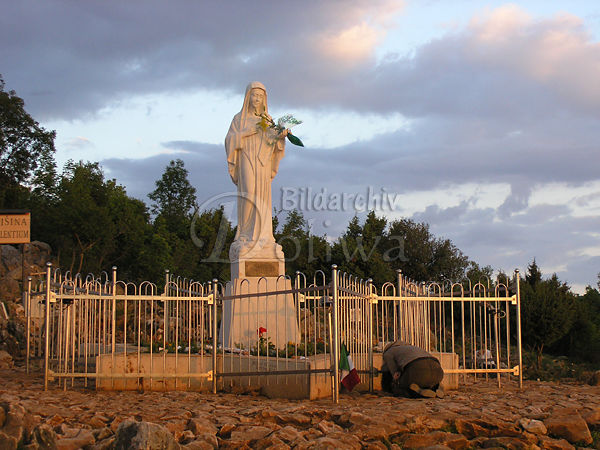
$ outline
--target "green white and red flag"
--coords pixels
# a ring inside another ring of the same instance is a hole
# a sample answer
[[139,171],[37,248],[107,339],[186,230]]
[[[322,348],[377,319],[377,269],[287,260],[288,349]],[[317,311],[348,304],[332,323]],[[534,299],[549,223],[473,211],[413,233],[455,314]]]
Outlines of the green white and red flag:
[[352,359],[344,343],[342,343],[340,349],[340,355],[339,368],[342,372],[341,375],[341,383],[348,391],[352,391],[355,386],[360,383],[360,379],[357,371],[354,366]]

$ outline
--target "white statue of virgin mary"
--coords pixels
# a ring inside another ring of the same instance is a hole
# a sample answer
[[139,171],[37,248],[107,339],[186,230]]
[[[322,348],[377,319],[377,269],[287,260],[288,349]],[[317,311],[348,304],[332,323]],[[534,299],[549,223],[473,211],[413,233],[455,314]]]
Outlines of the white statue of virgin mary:
[[256,82],[251,82],[246,89],[243,106],[240,112],[234,116],[225,140],[225,144],[229,173],[238,190],[237,209],[238,221],[236,237],[230,251],[230,257],[236,258],[250,252],[259,256],[275,256],[281,254],[281,247],[275,243],[272,226],[272,205],[271,182],[277,173],[280,160],[284,157],[286,129],[281,134],[272,128],[260,128],[261,114],[268,115],[266,90],[263,84]]

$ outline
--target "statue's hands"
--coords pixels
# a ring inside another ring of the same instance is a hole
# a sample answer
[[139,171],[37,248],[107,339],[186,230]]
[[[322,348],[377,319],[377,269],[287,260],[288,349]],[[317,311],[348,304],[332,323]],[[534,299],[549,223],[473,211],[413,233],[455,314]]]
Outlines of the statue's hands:
[[285,138],[288,134],[289,132],[290,134],[290,130],[289,129],[286,129],[282,130],[279,136],[279,138]]
[[395,372],[393,375],[393,379],[396,380],[398,380],[400,378],[400,374],[399,372]]

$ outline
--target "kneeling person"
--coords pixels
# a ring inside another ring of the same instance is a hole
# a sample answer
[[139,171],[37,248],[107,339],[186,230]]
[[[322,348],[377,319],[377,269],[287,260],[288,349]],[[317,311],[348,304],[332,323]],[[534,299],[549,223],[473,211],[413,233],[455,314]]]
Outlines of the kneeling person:
[[385,346],[383,355],[382,378],[382,388],[386,391],[392,393],[397,396],[401,395],[414,397],[418,396],[425,397],[443,397],[443,390],[438,386],[445,375],[438,359],[422,349],[399,340]]

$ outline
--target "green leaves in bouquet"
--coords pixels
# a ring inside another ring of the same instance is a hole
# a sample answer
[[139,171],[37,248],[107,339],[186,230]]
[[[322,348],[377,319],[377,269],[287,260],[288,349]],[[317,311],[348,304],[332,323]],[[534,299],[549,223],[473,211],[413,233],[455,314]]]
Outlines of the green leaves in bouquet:
[[304,145],[300,139],[292,134],[288,132],[287,137],[287,138],[293,145],[304,147]]

